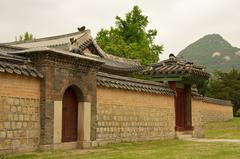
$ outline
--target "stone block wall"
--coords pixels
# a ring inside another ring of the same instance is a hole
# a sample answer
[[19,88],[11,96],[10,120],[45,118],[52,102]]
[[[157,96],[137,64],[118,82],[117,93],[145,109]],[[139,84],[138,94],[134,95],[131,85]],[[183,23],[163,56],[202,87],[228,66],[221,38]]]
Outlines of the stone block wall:
[[31,151],[36,150],[39,144],[40,136],[40,111],[39,104],[40,88],[39,79],[23,76],[4,73],[6,74],[0,74],[0,153],[7,153],[25,151]]
[[202,101],[203,100],[193,99],[192,100],[192,120],[194,128],[194,136],[202,136],[202,131],[205,124],[209,122],[221,121],[225,121],[233,118],[232,107],[233,106],[226,105],[222,105],[214,103]]
[[97,141],[110,141],[112,142],[126,140],[149,140],[153,139],[174,138],[175,134],[174,125],[175,127],[174,97],[151,93],[147,93],[135,91],[130,91],[122,89],[98,87],[97,92],[97,131],[96,133]]

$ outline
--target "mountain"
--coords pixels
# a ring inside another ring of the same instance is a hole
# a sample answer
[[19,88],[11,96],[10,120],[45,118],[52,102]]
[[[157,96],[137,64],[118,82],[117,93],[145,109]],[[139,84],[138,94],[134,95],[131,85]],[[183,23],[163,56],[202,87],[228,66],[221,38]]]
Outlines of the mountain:
[[233,68],[240,69],[240,49],[235,47],[234,47],[221,36],[218,34],[210,34],[201,38],[195,42],[191,44],[181,51],[177,56],[181,56],[199,65],[205,66],[208,71],[212,73],[213,72],[217,70],[227,72]]

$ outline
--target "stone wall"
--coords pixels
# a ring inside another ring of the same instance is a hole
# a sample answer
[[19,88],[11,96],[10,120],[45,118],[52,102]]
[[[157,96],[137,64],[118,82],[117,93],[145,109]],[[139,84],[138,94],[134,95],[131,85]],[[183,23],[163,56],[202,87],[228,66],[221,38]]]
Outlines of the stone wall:
[[225,121],[233,118],[232,107],[233,106],[219,104],[208,102],[198,99],[192,99],[192,120],[194,128],[194,136],[202,136],[202,131],[205,124],[209,122],[221,121]]
[[36,150],[38,146],[40,138],[40,111],[39,104],[40,88],[39,79],[23,76],[5,73],[1,73],[0,76],[0,153],[7,153],[23,151],[29,151]]
[[113,141],[132,140],[140,140],[170,138],[174,138],[175,134],[174,128],[175,124],[174,100],[173,96],[168,96],[157,94],[140,92],[136,91],[132,91],[121,89],[102,87],[97,87],[97,141],[108,141],[115,142]]

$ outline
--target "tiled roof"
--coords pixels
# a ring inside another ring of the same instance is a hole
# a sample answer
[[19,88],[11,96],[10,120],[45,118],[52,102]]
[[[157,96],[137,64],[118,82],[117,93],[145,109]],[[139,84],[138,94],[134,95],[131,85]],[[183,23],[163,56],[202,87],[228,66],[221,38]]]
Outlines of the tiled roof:
[[97,85],[99,86],[108,87],[125,89],[130,90],[143,92],[147,92],[159,94],[168,95],[175,95],[175,93],[173,90],[166,86],[162,84],[155,82],[145,80],[141,80],[132,78],[114,75],[100,72],[97,75]]
[[[104,62],[104,63],[101,70],[111,70],[118,71],[131,72],[142,71],[143,69],[143,68],[138,61],[128,59],[120,57],[119,57],[105,53],[103,53],[104,57],[105,58],[94,56],[91,58],[100,59]],[[57,50],[66,51],[68,51],[69,48],[68,45],[57,45],[59,46],[50,47]]]
[[18,63],[22,63],[27,62],[26,58],[19,56],[9,54],[5,53],[0,53],[0,61],[4,61]]
[[143,67],[139,64],[140,65],[129,63],[123,62],[115,60],[111,60],[106,58],[104,59],[103,60],[104,64],[102,65],[102,69],[100,70],[112,70],[116,71],[120,70],[118,71],[131,72],[142,71],[143,69]]
[[[86,48],[90,47],[94,47],[94,48],[99,56],[93,57],[96,58],[101,59],[106,64],[102,65],[102,70],[110,70],[124,72],[134,72],[143,70],[143,69],[139,62],[135,60],[128,59],[115,56],[105,53],[98,45],[91,35],[90,30],[86,29],[88,30],[82,30],[78,32],[71,33],[63,35],[49,37],[36,39],[28,41],[4,43],[5,46],[23,48],[27,49],[42,48],[56,49],[56,50],[68,52],[73,52],[72,48],[74,47],[74,44],[71,44],[70,39],[73,39],[73,41],[77,41],[77,48],[80,50],[78,51],[82,51]],[[11,49],[6,50],[5,48],[5,52],[12,52],[17,50],[9,50]],[[86,57],[90,55],[82,54]],[[0,53],[1,51],[1,45],[0,47]]]
[[[62,45],[69,44],[69,39],[75,37],[80,37],[84,35],[86,33],[84,32],[74,32],[72,33],[56,36],[47,37],[43,38],[35,39],[27,41],[21,41],[5,43],[3,44],[17,47],[27,48],[42,47],[50,47]],[[90,30],[86,30],[87,33]]]
[[199,95],[197,88],[191,88],[191,94],[194,99],[201,100],[204,98],[200,93]]
[[206,72],[206,71],[203,67],[194,65],[193,63],[187,60],[180,58],[176,57],[172,54],[170,54],[169,59],[162,61],[158,63],[154,64],[151,65],[150,69],[144,71],[144,74],[150,76],[158,76],[174,74],[180,75],[184,75],[188,74],[198,76],[205,78],[209,78],[210,74]]
[[[135,67],[135,66],[142,69],[142,67],[139,62],[139,61],[116,56],[103,52],[102,53],[103,57],[104,55],[103,61],[107,62],[106,63],[106,67],[112,67],[110,66],[114,65],[118,67],[123,67],[123,68],[125,67],[129,68],[130,67]],[[69,44],[63,44],[65,45],[60,45],[52,46],[50,47],[58,50],[68,51],[69,49]],[[91,42],[96,44],[96,42],[93,41]],[[89,40],[87,43],[90,45],[90,44]],[[97,44],[96,46],[100,48]],[[96,57],[94,58],[98,58],[100,57]],[[119,66],[118,65],[119,63]]]
[[0,54],[0,72],[4,73],[4,72],[12,74],[14,73],[15,74],[27,76],[29,76],[43,78],[43,75],[37,70],[33,67],[29,65],[28,64],[29,61],[26,61],[28,60],[22,57],[14,56],[15,55]]
[[192,88],[191,92],[193,99],[200,100],[204,102],[216,104],[227,106],[232,106],[232,105],[231,101],[227,100],[223,100],[209,97],[206,97],[198,93],[198,90],[196,88]]
[[88,60],[97,62],[101,62],[102,64],[102,61],[101,60],[86,56],[78,54],[75,54],[67,51],[59,50],[53,48],[43,47],[35,47],[37,48],[33,48],[22,50],[11,52],[8,54],[21,55],[19,54],[32,53],[42,53],[46,51],[47,52],[52,52],[63,55],[70,56],[78,58],[80,58]]
[[2,44],[0,44],[0,53],[6,53],[19,50],[22,50],[23,48],[16,47],[8,45]]
[[232,106],[234,105],[230,102],[232,101],[227,100],[223,100],[214,98],[207,97],[203,97],[203,100],[202,101],[204,102],[216,104],[227,106]]
[[[106,69],[118,71],[132,72],[139,71],[143,70],[143,69],[139,62],[135,60],[123,58],[124,57],[119,57],[109,54],[105,53],[99,46],[93,38],[91,37],[90,32],[89,32],[85,34],[85,35],[78,38],[74,38],[73,41],[76,41],[74,42],[78,44],[77,49],[81,49],[78,51],[82,51],[90,45],[94,46],[100,56],[101,57],[97,56],[94,58],[101,58],[103,62],[105,62],[102,67],[102,70]],[[73,51],[74,53],[74,48],[70,45],[70,51]],[[73,45],[74,47],[74,44]]]

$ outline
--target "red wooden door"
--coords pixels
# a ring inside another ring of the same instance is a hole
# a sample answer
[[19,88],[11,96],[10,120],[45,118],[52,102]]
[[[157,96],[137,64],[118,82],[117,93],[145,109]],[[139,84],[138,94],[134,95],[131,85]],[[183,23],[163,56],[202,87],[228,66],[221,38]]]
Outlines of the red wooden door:
[[67,142],[76,141],[77,139],[77,121],[78,103],[76,95],[73,89],[72,88],[68,88],[65,92],[63,97],[63,101],[62,118],[62,142]]
[[176,86],[176,82],[169,82],[169,87],[174,90],[176,91],[177,96],[175,96],[175,121],[176,125],[175,126],[175,130],[180,131],[189,130],[193,130],[192,123],[192,119],[191,102],[191,85],[185,85],[185,88],[177,88]]
[[186,130],[185,129],[187,126],[187,120],[186,115],[187,117],[186,106],[186,94],[185,90],[181,88],[177,88],[176,91],[177,91],[176,104],[175,102],[176,118],[176,129],[180,131]]

